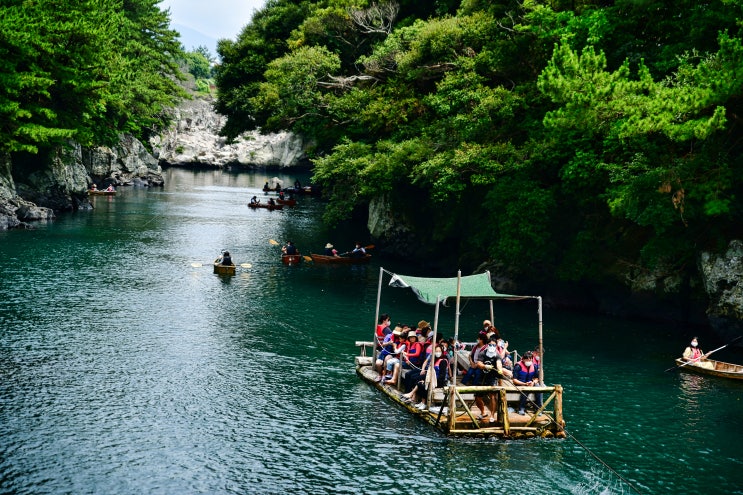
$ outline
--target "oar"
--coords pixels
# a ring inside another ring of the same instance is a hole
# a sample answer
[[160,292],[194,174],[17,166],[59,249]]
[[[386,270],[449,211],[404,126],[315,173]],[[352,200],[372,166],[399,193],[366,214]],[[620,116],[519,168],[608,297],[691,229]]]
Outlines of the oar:
[[[193,262],[195,263],[191,263],[190,266],[196,268],[202,267],[205,265],[201,263],[197,263]],[[243,263],[239,265],[239,266],[243,268],[252,268],[252,264],[248,263]]]
[[[374,249],[375,247],[374,243],[370,245],[364,246],[364,249],[367,250]],[[351,251],[347,251],[347,252],[342,253],[338,256],[343,256],[347,255],[351,253]]]
[[273,239],[269,239],[269,243],[272,245],[280,245],[280,243]]
[[731,345],[743,339],[743,336],[738,336],[727,344],[724,345],[705,354],[699,358],[693,360],[687,361],[680,365],[675,366],[664,370],[666,372],[674,370],[695,362],[699,361],[702,357],[706,358],[711,354]]
[[310,256],[304,255],[303,257],[305,261],[310,262],[314,261],[313,260]]

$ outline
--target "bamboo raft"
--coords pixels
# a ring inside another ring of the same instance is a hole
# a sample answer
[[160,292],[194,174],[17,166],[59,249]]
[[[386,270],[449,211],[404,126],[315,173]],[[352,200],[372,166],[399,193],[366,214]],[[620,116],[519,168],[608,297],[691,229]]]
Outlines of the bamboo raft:
[[[373,349],[373,342],[356,341],[356,345],[361,349],[360,355],[355,358],[356,372],[365,381],[383,393],[399,406],[448,435],[455,436],[483,437],[492,436],[515,439],[539,437],[546,438],[565,438],[562,404],[563,387],[559,385],[528,388],[529,396],[533,400],[533,393],[542,393],[544,398],[542,407],[534,411],[527,410],[527,415],[523,416],[516,412],[519,406],[520,392],[516,387],[501,384],[492,387],[484,386],[465,386],[460,384],[434,389],[431,405],[426,410],[419,410],[412,404],[402,400],[403,391],[392,385],[385,385],[378,381],[380,375],[374,370],[373,357],[366,355],[368,349]],[[475,392],[492,391],[496,392],[497,420],[494,424],[476,419],[482,412],[474,406]],[[546,410],[551,404],[553,410]]]
[[[505,378],[497,381],[494,386],[482,386],[462,385],[458,373],[453,374],[454,380],[440,388],[430,388],[426,401],[427,407],[421,410],[401,397],[405,391],[401,389],[402,377],[407,371],[401,370],[397,385],[384,384],[374,366],[377,352],[375,348],[376,332],[373,341],[357,341],[356,345],[360,350],[355,359],[355,368],[358,376],[384,394],[393,402],[417,417],[451,436],[487,437],[492,436],[512,439],[535,438],[566,438],[565,421],[563,415],[563,389],[560,384],[524,387],[516,387],[511,380]],[[532,299],[538,301],[538,327],[539,347],[542,351],[542,298],[537,296],[520,296],[496,293],[492,288],[489,273],[447,279],[414,277],[390,273],[380,268],[375,325],[379,318],[382,281],[385,272],[391,275],[390,286],[410,288],[422,302],[436,305],[433,333],[433,341],[437,340],[439,308],[448,300],[456,298],[455,340],[458,340],[458,316],[460,312],[460,298],[490,300],[492,321],[492,300],[521,300]],[[492,423],[477,418],[485,413],[475,406],[475,393],[494,392],[496,399],[496,421]],[[469,363],[469,351],[459,350],[456,355],[456,370],[461,363],[466,368]],[[524,415],[517,413],[522,394],[527,394],[528,404],[535,407]],[[539,382],[544,385],[543,353],[539,369]],[[537,408],[534,394],[542,393],[543,403]],[[433,372],[430,366],[427,381]]]

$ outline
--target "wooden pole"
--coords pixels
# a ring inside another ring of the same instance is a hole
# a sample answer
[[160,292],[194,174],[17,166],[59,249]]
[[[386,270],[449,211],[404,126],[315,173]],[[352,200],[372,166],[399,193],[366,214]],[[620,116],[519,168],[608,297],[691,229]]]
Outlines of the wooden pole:
[[429,410],[432,405],[434,390],[433,382],[435,378],[435,371],[434,367],[435,361],[435,347],[436,343],[439,314],[440,300],[440,295],[437,297],[434,321],[434,335],[433,333],[430,357],[426,358],[431,360],[428,364],[427,372],[425,380],[428,385],[427,402]]
[[[377,354],[378,342],[376,333],[376,329],[379,321],[380,307],[381,292],[384,269],[380,265],[380,267],[377,296],[377,300],[375,314],[375,318],[373,328],[374,329],[372,343],[373,341],[372,360],[372,369],[374,369],[374,364],[376,360]],[[381,370],[383,375],[384,371],[385,370]]]
[[539,341],[538,345],[540,356],[539,375],[540,385],[545,386],[544,377],[544,358],[543,335],[542,305],[542,300],[541,296],[537,296],[538,306],[538,317]]

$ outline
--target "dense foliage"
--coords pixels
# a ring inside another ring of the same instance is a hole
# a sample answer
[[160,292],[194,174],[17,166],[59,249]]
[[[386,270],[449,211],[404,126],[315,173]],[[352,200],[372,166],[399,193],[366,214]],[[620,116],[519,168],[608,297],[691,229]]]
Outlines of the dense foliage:
[[291,130],[316,140],[315,178],[330,196],[327,219],[334,223],[382,196],[415,227],[420,251],[457,253],[460,267],[489,257],[526,271],[549,273],[566,280],[595,279],[623,265],[639,272],[651,269],[671,275],[686,272],[700,249],[715,248],[741,234],[742,180],[740,108],[743,82],[742,10],[740,0],[681,1],[661,0],[498,0],[367,2],[362,0],[269,1],[234,42],[222,42],[219,49],[224,64],[218,69],[219,111],[229,116],[225,134],[233,137],[246,129]]
[[5,0],[0,11],[0,151],[37,153],[41,148],[49,147],[71,138],[84,145],[113,143],[123,130],[141,137],[164,123],[163,109],[172,105],[183,92],[176,83],[180,73],[174,59],[182,53],[176,33],[169,29],[169,14],[158,9],[159,0],[81,0],[73,2],[25,0]]

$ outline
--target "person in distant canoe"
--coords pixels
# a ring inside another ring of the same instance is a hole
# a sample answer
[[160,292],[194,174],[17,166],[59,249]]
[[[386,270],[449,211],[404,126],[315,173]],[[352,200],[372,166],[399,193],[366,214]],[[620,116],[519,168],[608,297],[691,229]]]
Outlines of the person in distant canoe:
[[115,190],[112,184],[108,186],[105,191],[108,192],[115,192]]
[[355,248],[351,251],[350,256],[355,257],[363,257],[366,255],[366,251],[364,247],[362,247],[360,243],[356,241]]
[[284,200],[285,198],[285,194],[283,190],[282,189],[279,193],[279,199]]
[[296,179],[294,183],[295,190],[296,189],[301,189],[301,181],[300,183],[299,179]]
[[707,360],[707,356],[699,347],[698,343],[698,339],[695,335],[691,341],[689,346],[684,350],[683,357],[686,361],[691,361],[693,365],[711,369],[715,366]]
[[231,266],[234,265],[233,261],[232,261],[230,253],[228,251],[224,251],[221,258],[220,263],[222,265],[227,265]]
[[265,191],[269,191],[270,189],[269,183],[270,182],[266,181],[263,187],[264,192]]
[[297,249],[294,245],[292,241],[287,241],[285,245],[285,246],[282,247],[282,252],[287,255],[296,255],[298,254]]
[[324,251],[324,255],[328,256],[339,257],[338,252],[331,243],[326,243]]
[[268,205],[271,206],[275,206],[276,204],[275,200],[273,198],[269,198],[268,201]]
[[260,200],[255,195],[251,198],[250,203],[251,204],[259,204],[260,202]]
[[97,191],[97,185],[94,183],[93,183],[90,188],[90,190],[95,191]]

